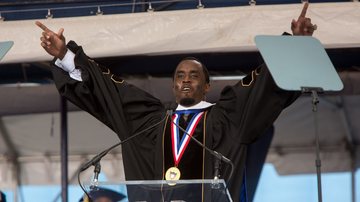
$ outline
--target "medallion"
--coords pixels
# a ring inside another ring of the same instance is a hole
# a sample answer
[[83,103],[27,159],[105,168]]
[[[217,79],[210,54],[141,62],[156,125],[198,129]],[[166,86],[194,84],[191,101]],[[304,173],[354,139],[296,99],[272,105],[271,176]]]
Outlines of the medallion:
[[181,175],[180,170],[176,167],[171,167],[166,171],[165,175],[165,179],[168,180],[179,180]]

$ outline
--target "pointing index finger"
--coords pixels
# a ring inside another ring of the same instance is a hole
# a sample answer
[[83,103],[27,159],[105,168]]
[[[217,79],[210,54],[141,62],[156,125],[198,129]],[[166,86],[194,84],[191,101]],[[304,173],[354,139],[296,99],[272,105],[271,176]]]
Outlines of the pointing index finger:
[[299,17],[299,20],[301,18],[305,18],[308,7],[309,4],[306,2],[304,5],[304,6]]
[[44,31],[49,31],[49,30],[45,25],[38,21],[37,21],[34,23]]

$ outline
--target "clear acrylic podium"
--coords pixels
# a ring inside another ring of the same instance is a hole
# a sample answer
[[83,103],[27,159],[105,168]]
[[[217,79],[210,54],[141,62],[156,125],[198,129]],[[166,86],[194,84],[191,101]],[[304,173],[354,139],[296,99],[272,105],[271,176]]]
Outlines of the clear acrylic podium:
[[126,197],[120,201],[141,202],[194,202],[198,201],[211,202],[233,202],[228,191],[225,183],[223,179],[215,180],[208,179],[210,180],[186,180],[168,181],[162,180],[152,181],[154,180],[146,181],[128,181],[115,183],[113,182],[98,182],[97,186],[89,185],[85,185],[87,193],[90,193],[90,197],[98,190],[105,189],[109,189],[124,195]]

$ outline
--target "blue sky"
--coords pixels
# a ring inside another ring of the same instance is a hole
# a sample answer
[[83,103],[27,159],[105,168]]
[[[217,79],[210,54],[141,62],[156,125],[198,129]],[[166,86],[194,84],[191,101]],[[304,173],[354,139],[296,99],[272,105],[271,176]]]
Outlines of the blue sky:
[[[255,196],[254,202],[290,202],[318,202],[317,183],[317,178],[315,174],[305,175],[279,176],[273,166],[269,164],[266,164],[263,170]],[[324,173],[321,175],[322,185],[322,191],[323,201],[330,202],[351,202],[351,175],[348,171],[347,173]],[[360,187],[360,175],[358,170],[355,177],[357,182],[356,187]],[[357,193],[357,199],[360,199],[360,192]]]
[[[318,202],[317,193],[317,180],[315,174],[307,175],[279,176],[274,168],[271,164],[265,164],[259,183],[254,200],[254,202],[305,202]],[[330,202],[351,202],[351,176],[349,172],[345,173],[330,173],[322,174],[322,181],[323,201]],[[60,186],[24,186],[22,190],[26,200],[19,202],[52,202],[60,192]],[[71,185],[69,188],[69,202],[78,202],[83,193],[78,185]],[[4,190],[7,196],[8,202],[14,202],[12,192],[8,190]],[[356,176],[356,186],[358,191],[360,186],[360,173],[358,169]],[[356,198],[360,201],[360,191],[356,192]],[[106,180],[105,176],[101,175],[99,180]]]

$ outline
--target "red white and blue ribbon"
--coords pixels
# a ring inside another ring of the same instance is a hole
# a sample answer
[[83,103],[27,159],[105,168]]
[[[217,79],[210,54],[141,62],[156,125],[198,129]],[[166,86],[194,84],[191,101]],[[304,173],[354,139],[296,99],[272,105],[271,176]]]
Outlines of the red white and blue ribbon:
[[203,111],[195,113],[195,114],[190,121],[186,129],[186,132],[190,135],[184,134],[181,139],[180,141],[180,135],[179,128],[174,124],[175,122],[178,126],[179,124],[180,114],[183,114],[181,113],[175,113],[172,118],[173,119],[173,123],[171,125],[171,131],[172,147],[173,155],[175,166],[178,166],[183,154],[186,149],[195,130],[204,113]]

